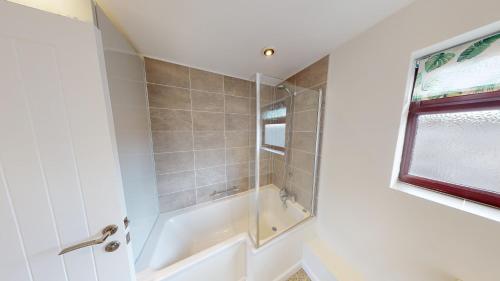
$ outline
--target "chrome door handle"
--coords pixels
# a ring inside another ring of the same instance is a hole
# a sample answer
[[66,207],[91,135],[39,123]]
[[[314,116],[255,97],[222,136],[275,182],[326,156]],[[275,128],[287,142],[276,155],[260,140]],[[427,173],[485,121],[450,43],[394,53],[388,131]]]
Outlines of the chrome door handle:
[[102,231],[102,235],[100,238],[83,242],[66,248],[61,251],[58,255],[62,255],[72,251],[86,247],[102,244],[104,242],[105,242],[108,237],[116,233],[118,229],[118,226],[114,225],[107,225]]

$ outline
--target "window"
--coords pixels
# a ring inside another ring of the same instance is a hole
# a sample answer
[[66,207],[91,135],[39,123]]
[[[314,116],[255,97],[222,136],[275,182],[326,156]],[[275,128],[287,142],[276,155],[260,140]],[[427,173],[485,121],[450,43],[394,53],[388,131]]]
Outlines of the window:
[[264,108],[262,116],[263,124],[263,142],[262,146],[269,149],[282,152],[285,150],[286,142],[286,120],[287,108],[284,102],[281,102],[276,104],[272,104]]
[[408,118],[399,179],[407,183],[500,208],[500,33],[446,50],[417,61],[417,66]]

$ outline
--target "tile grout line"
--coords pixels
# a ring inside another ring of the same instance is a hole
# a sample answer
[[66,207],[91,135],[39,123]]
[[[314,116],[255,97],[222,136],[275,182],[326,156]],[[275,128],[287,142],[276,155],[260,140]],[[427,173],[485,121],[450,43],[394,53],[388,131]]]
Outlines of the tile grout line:
[[[237,162],[231,163],[227,165],[220,165],[212,166],[190,170],[182,170],[167,172],[162,173],[158,173],[157,176],[162,176],[176,174],[191,172],[194,172],[202,170],[212,169],[224,167],[229,167],[240,166],[246,164],[250,164],[255,162],[255,160],[249,160],[247,161]],[[264,158],[266,159],[261,159],[261,162],[264,162],[271,159],[269,158]]]
[[170,195],[178,193],[182,193],[183,192],[192,190],[197,189],[201,189],[206,188],[210,186],[221,184],[225,184],[225,182],[214,182],[214,183],[203,185],[197,187],[187,188],[179,189],[181,190],[165,193],[163,193],[159,194],[159,197],[169,196]]
[[190,105],[191,125],[192,126],[191,131],[191,137],[192,145],[193,145],[191,150],[192,154],[193,161],[194,181],[194,190],[195,196],[193,205],[196,205],[198,200],[197,187],[197,181],[196,162],[196,158],[194,148],[195,144],[194,131],[194,124],[193,107],[193,103],[191,85],[191,69],[192,68],[188,67],[188,73],[189,87],[188,92],[189,90]]
[[228,178],[227,167],[228,169],[227,160],[227,144],[226,125],[226,101],[226,97],[225,95],[226,91],[225,86],[226,88],[225,82],[224,75],[222,78],[222,90],[224,94],[224,128],[223,132],[224,140],[224,166],[225,186],[225,190],[227,193],[228,187]]
[[[169,151],[159,151],[152,153],[155,154],[164,154],[181,153],[185,153],[193,151],[195,152],[212,151],[224,150],[224,148],[208,148],[206,149],[199,149],[187,150]],[[239,149],[250,148],[250,146],[239,146],[235,147],[230,147],[226,148],[229,150],[235,149]],[[137,153],[137,155],[143,155],[143,153]],[[130,155],[136,155],[134,154],[127,154]]]
[[[232,94],[228,94],[224,92],[210,91],[199,89],[191,89],[190,85],[188,88],[182,87],[166,84],[151,82],[147,82],[147,84],[149,84],[157,86],[173,88],[199,92],[205,93],[216,94],[221,95],[234,97],[239,98],[251,99],[251,97],[241,96]],[[227,76],[228,77],[234,78],[235,77]],[[244,80],[248,82],[250,81],[246,80]],[[224,79],[223,82],[224,84]]]
[[162,107],[158,107],[152,106],[151,109],[160,110],[180,111],[186,111],[195,112],[208,113],[219,114],[232,115],[236,115],[247,116],[250,114],[238,113],[227,113],[224,111],[208,111],[198,110],[182,109],[174,108]]

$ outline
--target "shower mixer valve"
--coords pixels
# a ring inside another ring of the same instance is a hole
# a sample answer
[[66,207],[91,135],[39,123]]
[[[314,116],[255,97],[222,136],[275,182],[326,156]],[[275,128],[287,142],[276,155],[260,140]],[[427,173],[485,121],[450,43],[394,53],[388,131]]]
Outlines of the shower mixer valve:
[[280,199],[283,205],[283,208],[287,208],[287,201],[289,200],[293,202],[295,202],[295,195],[291,194],[286,188],[286,187],[280,189]]

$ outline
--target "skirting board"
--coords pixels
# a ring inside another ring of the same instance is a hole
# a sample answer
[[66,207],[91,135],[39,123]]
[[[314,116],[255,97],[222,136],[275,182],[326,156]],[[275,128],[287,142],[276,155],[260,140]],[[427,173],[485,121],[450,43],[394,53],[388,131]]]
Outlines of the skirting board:
[[338,281],[338,278],[334,277],[332,272],[329,272],[323,263],[320,258],[312,254],[304,254],[302,261],[302,267],[308,275],[312,281]]
[[[325,280],[321,280],[307,265],[303,264],[302,265],[303,270],[307,273],[307,274],[311,280],[312,281],[327,281]],[[330,280],[333,281],[337,281],[334,279]]]
[[[303,268],[303,266],[302,262],[300,262],[296,264],[287,269],[284,273],[280,274],[279,276],[272,280],[273,281],[287,281],[288,279],[289,278],[302,268]],[[239,281],[247,281],[247,277],[245,276],[238,280]],[[319,279],[315,279],[317,280],[319,281]]]
[[289,280],[287,279],[296,273],[296,272],[302,268],[302,262],[299,262],[291,267],[283,273],[273,280],[274,281],[284,281]]
[[[327,279],[321,279],[305,264],[301,261],[291,267],[272,281],[285,281],[292,276],[298,271],[302,268],[305,271],[312,281],[338,281],[332,277],[328,276]],[[246,281],[247,279],[246,277],[242,277],[242,278],[237,281]]]

